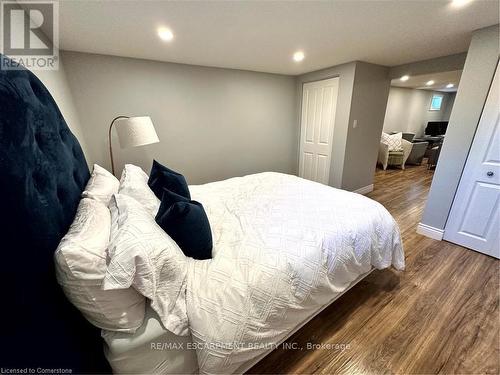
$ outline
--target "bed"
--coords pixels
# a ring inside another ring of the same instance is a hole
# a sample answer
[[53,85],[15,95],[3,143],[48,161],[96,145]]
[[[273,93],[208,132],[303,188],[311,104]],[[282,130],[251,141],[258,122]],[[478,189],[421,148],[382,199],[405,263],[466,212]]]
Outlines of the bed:
[[[148,307],[144,325],[133,334],[102,331],[106,356],[114,372],[149,373],[239,373],[245,371],[375,268],[404,268],[404,256],[398,228],[391,215],[379,204],[363,196],[319,184],[286,174],[267,172],[191,187],[192,198],[204,204],[214,237],[213,260],[198,261],[188,258],[183,293],[187,316],[185,331],[177,336],[164,328],[154,310]],[[14,302],[10,319],[19,321],[15,314],[24,313],[21,332],[13,330],[7,337],[19,343],[27,337],[39,336],[47,345],[34,348],[5,347],[13,365],[25,365],[27,356],[38,366],[66,366],[76,372],[108,372],[97,333],[66,301],[53,277],[52,254],[70,225],[89,174],[85,159],[77,140],[70,132],[49,93],[29,71],[0,71],[2,98],[1,140],[2,192],[10,197],[2,216],[12,219],[5,234],[9,246],[19,250],[7,256],[9,262],[33,267],[27,275],[14,270],[4,276],[16,287],[10,291]],[[36,260],[36,264],[22,261],[26,256]],[[30,294],[30,298],[19,297],[24,293]],[[40,316],[44,324],[39,328]]]
[[[393,266],[397,269],[404,269],[404,260],[398,228],[393,219],[381,205],[366,197],[281,173],[266,172],[197,186],[189,186],[193,199],[203,203],[211,224],[214,238],[213,260],[190,262],[186,278],[186,302],[192,351],[196,352],[198,368],[194,370],[203,373],[239,373],[245,371],[326,306],[375,268],[381,269]],[[183,342],[181,337],[166,334],[157,324],[155,329],[148,329],[148,334],[138,333],[128,344],[129,353],[123,346],[123,336],[103,333],[108,346],[107,357],[117,372],[124,372],[131,368],[151,372],[160,369],[177,373],[193,372],[194,353],[186,354],[184,362],[164,361],[171,353],[169,342]],[[133,353],[140,348],[151,355],[147,362]]]

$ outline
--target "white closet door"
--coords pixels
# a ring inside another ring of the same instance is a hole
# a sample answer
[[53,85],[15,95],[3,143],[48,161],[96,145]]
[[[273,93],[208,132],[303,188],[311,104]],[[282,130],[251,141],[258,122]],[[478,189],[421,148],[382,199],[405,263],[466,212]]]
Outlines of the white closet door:
[[500,124],[500,74],[498,67],[479,123],[452,207],[445,230],[444,239],[489,255],[500,258],[500,245],[499,241],[500,223]]
[[329,177],[335,116],[336,110],[338,91],[339,77],[315,82],[303,84],[303,91],[301,125],[300,151],[299,164],[299,176],[311,180],[326,184],[329,182]]

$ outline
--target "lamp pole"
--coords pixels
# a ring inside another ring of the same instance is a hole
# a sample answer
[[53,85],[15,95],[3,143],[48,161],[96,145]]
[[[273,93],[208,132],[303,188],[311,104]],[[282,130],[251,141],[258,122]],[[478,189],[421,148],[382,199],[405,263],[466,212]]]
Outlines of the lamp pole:
[[110,158],[111,162],[112,174],[115,175],[115,170],[114,165],[113,154],[112,145],[111,134],[113,125],[116,120],[126,118],[130,118],[129,116],[125,116],[121,115],[122,116],[118,116],[113,119],[109,127],[108,137],[109,141],[109,148]]

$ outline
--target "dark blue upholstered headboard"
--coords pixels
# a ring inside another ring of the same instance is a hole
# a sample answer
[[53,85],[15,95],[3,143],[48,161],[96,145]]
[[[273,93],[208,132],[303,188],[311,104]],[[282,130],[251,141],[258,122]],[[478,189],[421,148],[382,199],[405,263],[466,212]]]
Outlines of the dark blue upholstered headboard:
[[0,248],[2,302],[0,308],[2,316],[0,362],[1,367],[46,367],[69,368],[77,372],[108,372],[109,368],[104,360],[99,331],[90,325],[66,299],[55,279],[53,255],[58,244],[72,222],[83,190],[89,178],[89,172],[85,158],[79,143],[66,124],[53,98],[38,78],[28,70],[0,70]]

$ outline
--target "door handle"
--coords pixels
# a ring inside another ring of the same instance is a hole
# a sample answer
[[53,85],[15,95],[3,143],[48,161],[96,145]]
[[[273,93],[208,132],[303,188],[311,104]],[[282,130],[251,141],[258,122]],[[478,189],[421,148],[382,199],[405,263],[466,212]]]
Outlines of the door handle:
[[493,171],[489,171],[485,174],[489,177],[491,177],[495,174],[494,173]]

